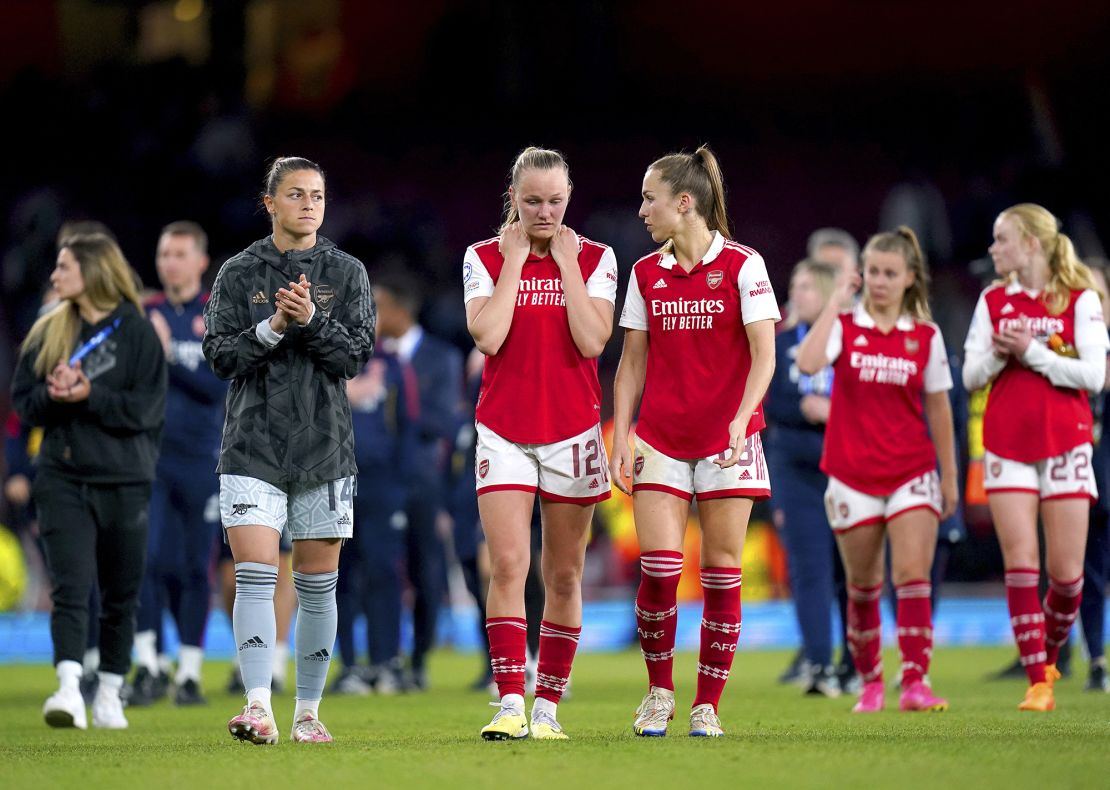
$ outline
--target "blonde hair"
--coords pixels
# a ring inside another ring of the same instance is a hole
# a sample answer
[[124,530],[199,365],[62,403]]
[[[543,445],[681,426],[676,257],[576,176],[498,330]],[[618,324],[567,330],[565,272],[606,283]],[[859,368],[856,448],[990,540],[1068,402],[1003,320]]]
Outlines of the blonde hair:
[[[1060,222],[1052,213],[1040,205],[1029,203],[1021,203],[1001,211],[1000,216],[1011,219],[1021,236],[1035,238],[1039,243],[1049,265],[1050,276],[1043,293],[1043,299],[1050,314],[1059,315],[1070,304],[1070,291],[1090,289],[1103,296],[1088,268],[1078,258],[1071,239],[1059,230]],[[1016,277],[1014,273],[1009,276],[1011,280]]]
[[[83,293],[96,310],[112,311],[125,299],[142,311],[137,285],[139,279],[126,260],[115,241],[101,233],[66,237],[63,249],[68,249],[77,260],[85,286]],[[58,305],[36,320],[21,347],[23,354],[36,349],[34,368],[37,375],[45,377],[61,362],[66,362],[74,349],[81,323],[78,307],[74,301],[62,300]]]
[[568,187],[572,185],[569,174],[569,167],[563,154],[557,150],[528,146],[517,155],[509,175],[509,185],[512,191],[507,189],[503,196],[503,220],[498,232],[503,232],[510,225],[519,221],[519,213],[513,198],[513,192],[519,190],[520,181],[524,172],[531,169],[545,170],[562,169],[567,177]]
[[[837,268],[831,264],[806,258],[796,264],[791,273],[790,282],[800,273],[807,273],[811,275],[815,285],[822,298],[822,306],[826,305],[835,288],[837,273]],[[795,306],[791,303],[788,307],[788,314],[783,326],[784,330],[796,327],[800,321]]]
[[[691,195],[698,215],[704,219],[710,231],[718,231],[727,239],[731,239],[727,214],[724,182],[718,161],[708,145],[702,145],[692,154],[682,152],[667,155],[653,162],[647,170],[656,171],[662,181],[668,185],[675,196],[685,192]],[[673,245],[670,240],[663,245],[663,251],[670,251]]]
[[893,231],[884,232],[873,235],[866,244],[861,256],[864,262],[872,251],[895,253],[902,256],[909,271],[914,274],[914,282],[904,291],[901,310],[919,320],[931,320],[931,313],[928,302],[928,292],[930,277],[928,269],[921,247],[913,230],[906,226],[900,226]]

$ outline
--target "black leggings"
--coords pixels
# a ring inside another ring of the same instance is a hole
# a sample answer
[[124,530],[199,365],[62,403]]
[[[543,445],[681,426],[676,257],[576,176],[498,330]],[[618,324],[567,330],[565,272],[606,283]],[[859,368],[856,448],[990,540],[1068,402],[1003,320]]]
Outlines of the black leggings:
[[39,526],[52,586],[51,630],[55,664],[66,659],[81,663],[87,642],[89,590],[98,580],[101,596],[100,631],[100,670],[122,675],[128,672],[135,627],[135,615],[144,566],[151,485],[147,483],[103,485],[83,484],[43,472],[35,481],[34,494],[39,516]]

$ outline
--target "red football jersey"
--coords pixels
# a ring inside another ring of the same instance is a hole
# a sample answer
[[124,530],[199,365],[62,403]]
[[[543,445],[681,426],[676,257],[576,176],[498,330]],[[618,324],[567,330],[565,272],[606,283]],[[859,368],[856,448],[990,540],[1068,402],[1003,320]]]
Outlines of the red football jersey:
[[[676,459],[706,458],[728,448],[728,427],[740,406],[751,365],[751,353],[744,325],[766,319],[779,321],[780,315],[764,260],[754,249],[727,240],[718,232],[704,258],[688,273],[678,265],[673,255],[656,252],[639,259],[633,269],[620,322],[621,327],[649,332],[646,376],[636,433],[654,448]],[[749,436],[765,427],[762,406],[753,415],[746,430]]]
[[[1092,442],[1092,416],[1087,393],[1081,390],[1055,386],[1043,375],[1011,358],[992,383],[983,420],[983,441],[986,449],[1001,457],[1026,463],[1031,463],[1061,454],[1081,444]],[[983,292],[973,323],[973,335],[977,324],[983,326],[983,311],[988,316],[990,331],[998,332],[1009,323],[1028,319],[1035,340],[1047,345],[1054,334],[1073,349],[1099,343],[1105,332],[1097,294],[1073,289],[1066,309],[1059,315],[1050,315],[1040,295],[1032,295],[1016,284],[995,284]],[[1089,308],[1077,310],[1077,304],[1084,293],[1090,294],[1080,306]],[[1077,323],[1080,313],[1089,313]],[[986,340],[989,349],[990,337],[987,332]],[[1085,339],[1084,331],[1092,336]]]
[[826,351],[834,373],[829,416],[820,469],[856,490],[872,496],[887,496],[908,481],[937,467],[937,459],[924,414],[924,394],[951,390],[952,380],[945,345],[938,326],[903,315],[889,333],[883,333],[861,303],[851,311],[841,314],[831,333]]
[[[540,258],[530,254],[523,267],[511,327],[499,353],[486,359],[475,419],[502,437],[520,444],[546,444],[577,436],[599,422],[601,394],[596,360],[582,357],[570,332],[560,271],[551,255]],[[464,260],[464,298],[467,302],[474,298],[491,296],[504,264],[496,237],[468,247]],[[589,296],[615,302],[618,266],[611,248],[580,236],[579,265]]]

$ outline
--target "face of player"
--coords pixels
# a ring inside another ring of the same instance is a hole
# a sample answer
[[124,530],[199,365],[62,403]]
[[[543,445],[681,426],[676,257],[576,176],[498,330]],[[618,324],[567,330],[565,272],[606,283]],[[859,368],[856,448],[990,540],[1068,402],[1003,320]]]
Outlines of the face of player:
[[648,170],[643,180],[642,193],[643,200],[638,214],[644,220],[645,225],[654,242],[662,243],[674,237],[680,226],[682,215],[679,211],[681,196],[674,195],[669,185],[664,182],[657,170]]
[[285,175],[279,183],[273,196],[266,195],[264,199],[267,210],[271,213],[275,231],[280,231],[291,238],[298,239],[315,234],[323,221],[325,209],[325,184],[320,174],[314,170],[307,169],[293,171]]
[[814,323],[825,305],[825,298],[818,288],[814,277],[810,271],[801,270],[794,275],[790,284],[789,293],[789,299],[799,320],[803,323],[809,325]]
[[899,253],[891,252],[872,251],[868,254],[864,264],[864,283],[869,303],[874,308],[880,310],[900,310],[905,292],[914,283],[914,275],[909,269],[903,256]]
[[858,270],[858,262],[848,249],[842,246],[834,244],[823,244],[816,249],[813,257],[816,261],[833,265],[840,271],[850,274]]
[[988,251],[993,261],[996,271],[1000,276],[1004,276],[1027,267],[1031,259],[1033,245],[1030,239],[1024,238],[1011,218],[1001,215],[995,220],[993,234],[994,240]]
[[199,251],[194,237],[186,234],[163,234],[159,240],[156,257],[156,268],[161,283],[167,291],[185,293],[199,289],[202,275],[208,264],[208,257]]
[[67,248],[63,248],[58,255],[55,268],[50,276],[50,283],[58,299],[75,300],[85,293],[85,284],[79,263],[71,251]]
[[510,195],[515,204],[524,230],[530,239],[549,242],[563,222],[571,190],[566,173],[562,168],[542,169],[531,168],[523,172],[516,188],[510,187]]

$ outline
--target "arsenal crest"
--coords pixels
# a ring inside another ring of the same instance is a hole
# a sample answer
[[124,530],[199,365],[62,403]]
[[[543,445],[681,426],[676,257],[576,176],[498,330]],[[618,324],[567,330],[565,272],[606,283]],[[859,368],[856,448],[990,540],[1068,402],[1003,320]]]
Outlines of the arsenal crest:
[[313,287],[313,295],[317,305],[325,314],[329,314],[333,306],[336,294],[333,286],[326,284],[319,284]]
[[1002,470],[1001,463],[997,461],[993,461],[990,465],[989,472],[990,470],[990,476],[996,478],[1000,476]]
[[715,270],[708,273],[706,279],[707,284],[710,289],[716,289],[723,281],[723,271],[719,270]]
[[641,473],[644,466],[644,456],[637,456],[634,463],[634,468],[635,474],[639,475]]
[[848,504],[842,501],[839,505],[839,513],[842,518],[848,518],[850,511]]
[[919,341],[915,338],[910,337],[906,337],[904,341],[904,347],[907,354],[915,354],[918,352],[920,345]]
[[479,462],[478,468],[478,473],[480,478],[484,479],[488,473],[489,469],[489,463],[488,459],[484,459]]

